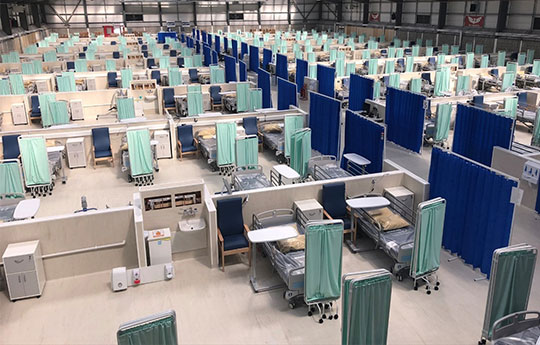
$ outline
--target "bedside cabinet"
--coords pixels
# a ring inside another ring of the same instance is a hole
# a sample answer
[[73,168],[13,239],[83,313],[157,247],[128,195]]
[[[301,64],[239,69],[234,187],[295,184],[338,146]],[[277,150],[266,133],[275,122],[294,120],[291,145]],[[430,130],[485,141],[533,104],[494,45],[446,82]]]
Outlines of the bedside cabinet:
[[86,167],[86,159],[84,143],[84,138],[69,138],[66,142],[66,148],[69,168]]
[[169,132],[168,131],[160,130],[156,130],[153,135],[153,139],[157,141],[158,143],[156,146],[156,155],[157,159],[167,158],[171,158],[171,149]]
[[2,260],[3,260],[10,300],[14,301],[18,299],[41,296],[46,280],[45,275],[39,242],[39,240],[26,242],[16,243],[8,245],[3,255]]
[[306,200],[294,201],[294,210],[296,214],[297,220],[302,228],[305,228],[306,223],[313,221],[318,221],[323,220],[323,208],[321,204],[317,200],[313,199],[308,199]]

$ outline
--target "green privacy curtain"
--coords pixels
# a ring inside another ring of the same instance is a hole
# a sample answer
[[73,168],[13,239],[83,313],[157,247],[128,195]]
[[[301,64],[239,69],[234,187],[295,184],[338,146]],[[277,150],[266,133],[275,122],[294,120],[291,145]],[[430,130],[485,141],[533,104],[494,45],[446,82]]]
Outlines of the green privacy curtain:
[[396,50],[396,58],[403,58],[404,56],[404,50],[403,48],[399,48],[397,49]]
[[376,81],[374,82],[373,91],[373,99],[376,100],[380,98],[380,91],[381,85],[380,81]]
[[518,101],[517,97],[508,97],[510,98],[505,98],[504,103],[504,114],[509,117],[513,118],[517,117],[516,116]]
[[413,248],[413,252],[410,269],[410,276],[414,278],[420,277],[438,269],[440,265],[440,255],[442,243],[446,203],[441,197],[436,199],[424,202],[419,205],[419,221],[417,221],[415,232],[415,244]]
[[371,55],[370,50],[366,49],[367,50],[363,50],[362,53],[362,59],[370,59]]
[[22,175],[20,169],[19,163],[15,162],[3,162],[0,166],[0,197],[6,197],[19,196],[24,195],[24,190],[23,183],[21,177]]
[[200,55],[195,55],[192,57],[193,61],[193,67],[201,67],[203,66],[202,61],[202,56]]
[[38,49],[36,45],[31,45],[24,48],[24,54],[35,55],[33,54],[38,54]]
[[313,79],[317,79],[317,65],[315,64],[310,64],[308,67],[308,74],[309,78]]
[[53,62],[57,61],[57,54],[55,50],[51,50],[46,52],[43,54],[43,61],[46,62]]
[[342,58],[338,58],[335,63],[336,75],[337,77],[341,77],[345,76],[345,60]]
[[251,137],[247,137],[236,140],[236,166],[258,165],[258,139],[255,135]]
[[336,60],[337,56],[337,51],[336,49],[332,49],[331,51],[330,49],[330,56],[329,60],[330,62],[334,62]]
[[212,84],[221,83],[225,83],[225,73],[224,69],[219,67],[220,66],[214,65],[216,66],[210,66],[210,83]]
[[473,44],[469,42],[470,43],[466,43],[466,53],[471,53],[473,50]]
[[475,54],[478,55],[482,55],[483,53],[483,45],[481,45],[477,44],[475,47]]
[[301,130],[292,134],[291,138],[290,157],[290,165],[292,169],[293,169],[303,177],[307,174],[308,170],[308,162],[311,157],[311,130]]
[[184,57],[184,68],[190,68],[194,67],[193,58],[194,57]]
[[540,60],[535,60],[534,59],[533,66],[531,74],[535,75],[536,76],[540,76]]
[[520,53],[518,56],[518,65],[522,66],[523,65],[526,63],[526,53]]
[[148,129],[142,129],[138,130],[127,130],[127,136],[130,170],[131,176],[147,175],[152,173],[153,168],[151,147],[150,140],[150,134]]
[[356,66],[355,62],[347,62],[346,65],[346,70],[345,74],[346,76],[350,76],[351,74],[355,74],[356,72]]
[[180,70],[178,67],[170,67],[168,70],[168,76],[169,86],[175,86],[182,85],[182,78]]
[[527,310],[528,301],[533,278],[536,259],[536,249],[528,245],[516,245],[495,250],[493,254],[487,304],[482,333],[483,336],[489,339],[492,334],[492,327],[495,321],[505,316],[515,312]]
[[505,65],[506,55],[506,51],[500,51],[498,52],[497,61],[497,66],[500,67],[504,66]]
[[11,87],[11,93],[14,95],[21,95],[25,94],[25,90],[23,78],[22,74],[9,74],[9,79]]
[[217,156],[217,165],[220,166],[234,164],[235,160],[235,150],[236,128],[236,122],[217,122],[216,125]]
[[25,62],[21,64],[22,68],[22,73],[23,75],[27,75],[34,74],[34,64],[31,62]]
[[123,97],[121,98],[117,98],[117,103],[118,119],[120,120],[134,118],[135,116],[134,99],[131,97]]
[[403,43],[403,48],[408,48],[410,45],[410,41],[408,40],[404,40]]
[[237,83],[236,85],[237,107],[237,112],[249,111],[249,83]]
[[442,54],[449,54],[450,50],[449,52],[449,45],[447,44],[443,44],[442,47]]
[[395,58],[396,50],[396,48],[394,47],[389,47],[388,50],[388,58]]
[[285,157],[290,157],[290,146],[292,134],[298,130],[304,128],[304,123],[303,116],[299,115],[288,115],[290,116],[285,116],[284,121],[284,153]]
[[457,80],[456,91],[456,95],[459,95],[460,92],[466,92],[470,90],[470,76],[458,75]]
[[122,69],[120,72],[121,78],[122,88],[130,88],[130,84],[133,79],[133,71],[130,69]]
[[506,72],[510,72],[517,73],[517,69],[518,67],[517,63],[513,62],[508,62]]
[[395,88],[400,88],[400,74],[398,73],[394,73],[389,75],[389,86]]
[[505,91],[513,86],[515,79],[515,73],[504,73],[502,78],[502,82],[501,91],[505,92]]
[[436,142],[440,142],[446,140],[448,137],[450,128],[452,109],[452,103],[442,103],[437,105],[436,124],[436,133],[434,138]]
[[385,270],[376,270],[346,275],[343,284],[342,311],[343,315],[342,328],[342,345],[377,344],[383,345],[387,343],[392,284],[392,278],[390,273]]
[[395,72],[395,61],[393,60],[386,60],[385,63],[385,74],[390,74]]
[[534,59],[535,51],[534,49],[529,49],[527,50],[527,54],[526,63],[528,64],[532,64]]
[[429,39],[430,40],[426,40],[426,42],[425,46],[428,47],[432,47],[433,45],[433,40]]
[[338,299],[341,294],[341,286],[343,227],[343,222],[334,222],[325,224],[312,224],[306,226],[305,235],[305,300],[309,303],[326,300]]
[[488,68],[489,66],[489,55],[482,55],[481,59],[481,63],[480,68]]
[[84,59],[77,59],[75,62],[75,71],[78,72],[88,72],[87,63],[88,62]]
[[413,92],[417,93],[421,93],[422,83],[422,79],[418,78],[414,78],[410,80],[410,91]]
[[263,108],[262,103],[262,89],[250,89],[250,111],[254,111],[257,109],[261,109]]
[[40,103],[41,119],[43,127],[48,127],[54,124],[53,119],[53,110],[50,104],[56,101],[56,95],[53,93],[42,94],[38,95],[39,105]]
[[419,54],[420,46],[416,45],[415,44],[412,48],[412,56],[415,57],[419,56]]
[[168,57],[160,57],[159,60],[159,68],[161,69],[165,69],[170,67],[170,58]]
[[429,56],[433,56],[433,47],[429,46],[430,47],[426,47],[426,56],[431,57]]
[[437,67],[439,67],[443,64],[444,64],[446,59],[446,55],[444,54],[439,54],[437,57]]
[[443,68],[437,71],[436,70],[435,83],[434,92],[435,96],[439,97],[444,95],[450,88],[450,69],[447,67],[443,67]]
[[377,74],[378,70],[378,59],[371,59],[369,60],[368,73],[369,75],[373,75]]
[[451,55],[455,55],[459,54],[459,46],[455,45],[452,45],[451,48]]
[[453,57],[452,56],[451,61],[450,63],[453,64],[459,65],[459,58],[457,57]]
[[190,91],[188,90],[187,96],[188,116],[195,116],[204,113],[203,107],[202,94],[200,91]]
[[0,79],[0,95],[11,95],[11,87],[8,79]]
[[74,72],[63,72],[61,76],[57,77],[57,81],[58,91],[61,92],[75,92],[76,90],[76,86]]
[[106,71],[116,71],[116,61],[112,59],[107,59],[106,62]]
[[468,69],[470,68],[474,68],[474,53],[467,53],[466,56],[466,67],[464,67]]
[[33,65],[33,68],[34,74],[39,74],[43,73],[42,65],[42,61],[38,60],[34,60],[32,61]]
[[27,186],[42,185],[51,183],[51,178],[49,169],[48,156],[44,137],[23,137],[19,139],[19,144],[25,181]]
[[57,125],[64,124],[68,124],[69,122],[69,117],[67,105],[67,102],[63,101],[54,101],[49,104],[51,111],[53,124]]
[[531,145],[535,146],[540,147],[540,108],[539,108],[536,113],[536,117],[531,141]]
[[414,58],[412,57],[406,57],[405,73],[406,72],[413,72],[414,68]]

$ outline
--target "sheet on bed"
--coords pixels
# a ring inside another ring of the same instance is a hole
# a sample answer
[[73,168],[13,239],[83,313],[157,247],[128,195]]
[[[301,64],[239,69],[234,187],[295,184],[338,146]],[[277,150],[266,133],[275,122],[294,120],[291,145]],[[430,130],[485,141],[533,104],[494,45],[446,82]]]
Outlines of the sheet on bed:
[[261,188],[270,187],[271,185],[270,181],[266,177],[263,173],[254,173],[252,174],[240,174],[235,176],[236,182],[240,184],[240,189],[245,190],[249,190]]
[[269,147],[274,150],[283,151],[284,149],[284,134],[280,133],[264,132],[263,135],[263,140],[265,144]]
[[493,342],[493,345],[536,345],[540,337],[540,326],[530,328],[524,331],[511,335],[511,336],[498,339]]
[[203,154],[209,159],[214,159],[215,161],[217,154],[217,142],[215,137],[207,139],[199,138],[198,137],[200,147],[203,149]]
[[328,178],[329,179],[333,179],[352,176],[348,172],[342,169],[334,163],[327,163],[329,164],[316,165],[316,168],[314,168],[314,177],[316,180]]
[[408,250],[412,250],[414,244],[415,234],[415,230],[413,226],[409,226],[404,228],[400,229],[381,232],[382,241],[388,251],[393,258],[397,260],[399,256],[400,246],[402,244],[410,242],[410,243],[405,245],[400,249],[403,251]]

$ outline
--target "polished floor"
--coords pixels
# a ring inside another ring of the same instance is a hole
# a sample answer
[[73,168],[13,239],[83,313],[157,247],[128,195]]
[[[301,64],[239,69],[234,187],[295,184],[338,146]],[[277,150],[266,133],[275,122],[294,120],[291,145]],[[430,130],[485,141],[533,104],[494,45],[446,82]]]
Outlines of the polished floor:
[[[115,344],[115,331],[121,323],[168,309],[174,309],[177,315],[178,335],[181,344],[340,344],[340,321],[327,321],[321,325],[306,315],[306,307],[290,310],[282,297],[283,289],[259,294],[253,293],[249,281],[249,270],[244,257],[228,257],[225,274],[217,269],[209,269],[205,259],[189,259],[175,262],[176,277],[170,281],[139,286],[115,294],[110,289],[110,271],[88,275],[48,281],[42,298],[9,302],[5,290],[0,292],[0,344]],[[427,296],[424,291],[413,291],[411,279],[393,283],[388,344],[475,344],[480,338],[489,282],[485,280],[474,281],[482,275],[460,260],[448,261],[451,256],[443,249],[439,274],[442,289]],[[90,207],[122,206],[128,204],[136,187],[127,183],[126,176],[117,168],[100,167],[69,171],[68,184],[56,186],[52,197],[44,198],[38,217],[70,213],[80,208],[80,195],[86,195]],[[185,158],[181,163],[175,160],[161,160],[156,182],[179,181],[191,178],[203,178],[212,192],[220,191],[222,186],[221,176],[211,172],[202,159]],[[540,219],[535,212],[517,207],[511,243],[527,243],[540,248]],[[390,267],[392,261],[381,251],[372,251],[354,255],[344,247],[343,256],[343,273]],[[387,158],[426,179],[429,168],[430,149],[426,148],[421,155],[410,153],[392,144],[387,144]],[[537,265],[529,306],[533,310],[540,310],[540,265]],[[276,280],[276,274],[271,274],[267,260],[259,260],[259,278],[263,280]],[[276,162],[271,153],[265,153],[260,160],[266,171]],[[517,131],[516,138],[526,143],[528,133]]]

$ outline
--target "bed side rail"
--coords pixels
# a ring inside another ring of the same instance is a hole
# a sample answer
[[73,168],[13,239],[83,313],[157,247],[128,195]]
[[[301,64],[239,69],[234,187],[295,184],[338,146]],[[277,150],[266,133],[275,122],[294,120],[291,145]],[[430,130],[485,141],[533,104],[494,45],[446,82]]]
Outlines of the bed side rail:
[[[499,319],[493,324],[492,333],[492,340],[494,340],[514,334],[525,330],[533,327],[540,326],[540,312],[536,311],[523,311],[519,312],[513,313]],[[532,318],[526,318],[532,316]]]
[[252,219],[252,229],[260,229],[268,227],[281,225],[290,223],[295,221],[295,212],[291,209],[276,209],[272,210],[266,211],[256,214],[253,214]]

